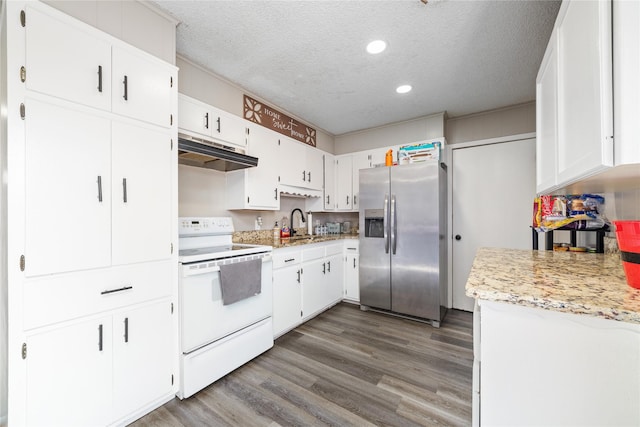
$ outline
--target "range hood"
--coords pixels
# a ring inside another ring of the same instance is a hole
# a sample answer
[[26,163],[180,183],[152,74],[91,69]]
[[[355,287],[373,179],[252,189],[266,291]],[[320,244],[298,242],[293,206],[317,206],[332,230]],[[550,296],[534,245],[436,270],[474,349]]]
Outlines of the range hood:
[[212,169],[225,172],[242,169],[250,167],[254,167],[258,165],[258,158],[247,155],[242,152],[238,149],[220,144],[215,142],[178,133],[178,160],[180,164]]

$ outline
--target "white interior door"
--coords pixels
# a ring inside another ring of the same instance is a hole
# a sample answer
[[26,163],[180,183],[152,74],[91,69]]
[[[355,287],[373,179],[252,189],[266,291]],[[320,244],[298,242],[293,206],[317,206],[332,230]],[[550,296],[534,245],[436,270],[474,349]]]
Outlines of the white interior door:
[[452,229],[454,238],[452,242],[452,282],[453,308],[473,311],[473,299],[465,295],[465,285],[478,247],[494,247],[530,249],[532,245],[530,224],[532,219],[532,205],[536,187],[535,150],[535,139],[522,140],[452,149]]

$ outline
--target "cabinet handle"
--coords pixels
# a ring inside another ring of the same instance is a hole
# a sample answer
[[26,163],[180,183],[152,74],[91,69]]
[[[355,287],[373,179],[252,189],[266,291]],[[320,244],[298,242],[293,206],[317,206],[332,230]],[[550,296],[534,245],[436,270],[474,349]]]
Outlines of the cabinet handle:
[[278,191],[276,187],[274,190],[275,196],[275,200],[278,200]]
[[356,261],[354,257],[353,262],[353,267],[355,270],[356,266]]
[[102,67],[100,64],[98,67],[98,90],[101,94],[102,92],[102,77],[103,79],[102,72]]
[[102,291],[101,294],[102,295],[110,294],[119,292],[133,289],[133,286],[126,286],[120,288]]
[[303,179],[303,181],[306,181],[306,173],[304,170],[302,173]]
[[220,133],[221,131],[221,120],[219,116],[217,119],[217,132]]
[[326,204],[329,205],[330,205],[330,195],[327,195],[327,200]]
[[297,270],[297,282],[300,283],[301,283],[301,271],[299,270]]
[[323,263],[323,274],[326,274],[326,263]]
[[353,198],[353,205],[355,206],[357,203],[357,195],[354,195]]
[[329,260],[327,263],[328,267],[328,272],[332,271],[330,269],[331,264]]
[[205,129],[209,129],[209,114],[208,111],[205,115]]
[[124,88],[124,93],[123,97],[126,102],[128,99],[128,78],[125,74],[123,82]]
[[127,203],[128,198],[127,197],[127,182],[126,178],[123,178],[123,202],[126,203]]
[[127,343],[128,343],[128,318],[127,316],[124,320],[124,342]]
[[346,204],[348,207],[349,203],[349,196],[346,196]]
[[308,175],[308,181],[310,184],[311,180],[311,173],[309,170]]
[[98,329],[99,333],[99,340],[98,344],[99,350],[101,353],[103,350],[103,326],[104,325],[100,324]]
[[287,259],[284,261],[285,263],[293,261],[295,261],[295,258],[290,258],[292,259]]
[[102,183],[101,176],[99,175],[97,176],[98,194],[98,198],[99,202],[101,202],[103,201],[102,194]]

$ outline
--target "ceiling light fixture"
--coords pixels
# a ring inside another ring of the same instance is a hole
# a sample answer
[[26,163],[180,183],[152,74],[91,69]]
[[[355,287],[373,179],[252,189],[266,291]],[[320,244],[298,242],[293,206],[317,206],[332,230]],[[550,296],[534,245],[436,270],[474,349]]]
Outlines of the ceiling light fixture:
[[380,53],[386,49],[386,44],[387,43],[382,40],[377,40],[370,42],[367,46],[367,52],[371,54],[376,54]]
[[397,93],[402,94],[410,92],[412,90],[412,86],[408,85],[400,85],[396,90]]

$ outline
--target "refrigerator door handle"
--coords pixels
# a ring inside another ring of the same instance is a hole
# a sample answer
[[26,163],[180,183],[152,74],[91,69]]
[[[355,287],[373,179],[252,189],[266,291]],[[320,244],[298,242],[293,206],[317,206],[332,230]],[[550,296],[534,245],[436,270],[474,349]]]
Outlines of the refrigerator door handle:
[[391,230],[391,234],[392,254],[394,255],[396,254],[397,240],[397,212],[395,195],[391,195],[391,203],[390,214],[391,222],[390,226]]
[[388,212],[389,198],[388,194],[385,194],[383,209],[383,236],[385,243],[385,253],[389,254],[389,223]]

